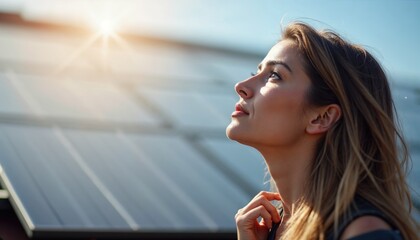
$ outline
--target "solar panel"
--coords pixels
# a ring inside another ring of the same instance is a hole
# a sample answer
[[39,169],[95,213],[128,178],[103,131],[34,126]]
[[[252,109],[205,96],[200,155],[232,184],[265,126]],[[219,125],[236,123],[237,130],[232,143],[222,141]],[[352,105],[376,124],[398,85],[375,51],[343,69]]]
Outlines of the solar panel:
[[237,207],[246,203],[250,197],[235,185],[186,141],[178,136],[137,135],[120,132],[105,132],[69,130],[57,128],[27,127],[8,125],[1,125],[0,150],[1,158],[0,162],[4,170],[2,177],[11,193],[12,199],[15,203],[29,232],[35,236],[46,231],[56,231],[74,229],[86,230],[99,229],[110,232],[138,231],[142,232],[217,231],[228,231],[234,228],[233,216]]
[[243,185],[247,185],[252,187],[252,191],[256,193],[264,189],[267,190],[269,189],[269,184],[263,184],[269,180],[269,176],[266,176],[265,171],[265,164],[263,160],[261,155],[255,150],[250,148],[228,140],[227,139],[211,138],[205,138],[200,141],[200,143],[208,148],[222,160],[220,164],[234,170],[239,175],[238,177],[244,181]]
[[[78,41],[73,38],[69,38],[64,34],[57,33],[28,28],[24,29],[6,24],[1,26],[0,31],[0,51],[1,49],[0,59],[9,61],[13,63],[27,63],[44,64],[50,66],[50,72],[60,65],[58,60],[62,60],[66,59],[73,54],[76,46],[80,46],[83,42]],[[73,61],[70,67],[74,69],[93,69],[87,58],[79,57],[77,61]]]
[[0,94],[2,97],[2,101],[0,101],[0,113],[5,114],[26,114],[31,111],[30,110],[30,109],[26,102],[21,98],[16,90],[13,85],[13,82],[4,75],[6,74],[0,74]]
[[226,94],[211,94],[204,92],[204,89],[199,89],[202,91],[184,91],[153,89],[142,88],[138,90],[140,94],[145,96],[151,101],[173,120],[174,124],[179,127],[202,128],[223,129],[227,126],[230,121],[230,115],[234,108],[237,98]]
[[72,79],[55,79],[45,76],[41,77],[18,74],[12,72],[8,72],[4,74],[0,74],[0,86],[4,87],[1,91],[5,93],[4,97],[5,101],[0,107],[0,111],[7,113],[18,113],[43,117],[58,118],[64,118],[78,120],[92,120],[100,122],[109,122],[139,124],[154,125],[159,125],[161,121],[144,107],[142,108],[141,103],[135,103],[119,89],[112,85],[106,82],[76,80]]
[[211,74],[205,74],[206,68],[202,62],[197,60],[196,53],[192,53],[187,49],[180,47],[166,46],[164,45],[152,48],[148,45],[137,44],[133,46],[129,44],[129,49],[123,49],[126,51],[114,51],[110,53],[112,57],[107,58],[107,63],[111,71],[115,74],[121,76],[127,75],[132,76],[137,76],[136,81],[150,81],[149,77],[154,77],[159,79],[157,84],[165,83],[166,84],[182,84],[182,82],[190,82],[202,84],[211,84],[214,80],[214,76]]

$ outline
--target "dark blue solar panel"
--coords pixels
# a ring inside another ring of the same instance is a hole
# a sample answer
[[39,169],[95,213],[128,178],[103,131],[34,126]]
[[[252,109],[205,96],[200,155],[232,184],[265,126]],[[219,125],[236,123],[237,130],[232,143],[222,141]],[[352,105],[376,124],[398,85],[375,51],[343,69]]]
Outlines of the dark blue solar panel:
[[125,133],[66,130],[58,128],[45,128],[2,125],[0,148],[2,156],[0,162],[12,187],[16,192],[15,198],[21,202],[22,211],[26,211],[29,228],[35,232],[39,229],[105,229],[109,231],[127,230],[158,231],[190,231],[197,230],[202,231],[231,230],[235,227],[232,217],[238,208],[246,203],[250,196],[242,191],[184,140],[177,136],[134,135]]

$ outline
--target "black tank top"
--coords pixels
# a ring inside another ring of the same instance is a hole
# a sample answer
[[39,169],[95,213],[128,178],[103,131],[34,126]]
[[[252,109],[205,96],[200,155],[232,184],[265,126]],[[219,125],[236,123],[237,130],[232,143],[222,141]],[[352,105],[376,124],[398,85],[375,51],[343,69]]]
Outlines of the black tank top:
[[[390,230],[381,230],[369,232],[349,239],[350,240],[403,240],[403,239],[400,233],[394,226],[394,225],[382,212],[367,201],[362,198],[357,196],[354,201],[354,206],[352,205],[349,209],[349,214],[340,218],[340,222],[338,230],[338,237],[334,239],[334,233],[332,229],[328,230],[326,234],[326,240],[334,240],[339,239],[347,226],[354,220],[359,217],[364,216],[374,216],[378,217],[382,219],[390,225],[394,229]],[[278,223],[273,225],[273,226],[269,233],[267,240],[275,240],[276,232],[280,224]]]

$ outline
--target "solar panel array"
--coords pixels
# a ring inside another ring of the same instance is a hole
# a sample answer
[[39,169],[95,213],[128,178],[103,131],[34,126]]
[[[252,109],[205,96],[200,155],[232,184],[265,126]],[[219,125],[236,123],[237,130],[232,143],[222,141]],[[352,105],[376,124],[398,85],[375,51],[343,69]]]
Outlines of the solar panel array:
[[[54,236],[64,233],[76,236],[89,236],[105,234],[128,234],[132,236],[158,233],[193,233],[205,235],[211,233],[235,233],[233,217],[237,210],[248,202],[259,190],[268,188],[264,185],[265,165],[257,152],[226,139],[224,130],[229,122],[237,97],[233,90],[234,83],[245,78],[256,68],[262,56],[219,51],[164,42],[138,41],[127,41],[121,38],[106,40],[100,37],[73,34],[6,24],[0,24],[0,183],[10,194],[10,200],[28,234],[35,237]],[[419,191],[420,161],[419,114],[419,91],[408,88],[396,88],[396,100],[401,111],[412,149],[414,164],[411,185]]]
[[0,60],[1,64],[0,83],[0,157],[2,185],[9,190],[11,201],[29,235],[41,237],[64,232],[78,236],[106,233],[124,234],[179,233],[234,233],[234,214],[260,189],[264,188],[264,164],[256,152],[227,140],[224,131],[237,100],[233,93],[233,82],[244,76],[227,79],[223,73],[213,74],[225,58],[254,66],[258,60],[254,57],[234,56],[161,43],[124,42],[108,47],[106,57],[102,51],[99,37],[84,49],[80,48],[89,37],[70,34],[64,36],[55,32],[4,25],[0,29]]

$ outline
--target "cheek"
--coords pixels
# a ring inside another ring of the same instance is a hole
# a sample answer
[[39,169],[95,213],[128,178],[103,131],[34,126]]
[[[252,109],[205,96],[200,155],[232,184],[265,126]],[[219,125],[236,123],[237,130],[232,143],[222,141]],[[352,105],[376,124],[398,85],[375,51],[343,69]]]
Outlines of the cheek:
[[302,96],[298,93],[292,93],[288,92],[284,93],[272,91],[274,92],[265,92],[266,95],[257,102],[255,102],[255,119],[259,126],[258,127],[261,131],[261,135],[263,135],[266,140],[280,143],[281,142],[287,142],[291,141],[297,137],[302,133],[304,133],[305,128],[305,124],[303,116],[303,111]]
[[270,115],[277,116],[280,118],[285,118],[301,114],[303,105],[303,97],[301,91],[290,91],[286,89],[272,90],[266,90],[262,89],[260,93],[261,93],[261,97],[255,101],[255,107],[256,113],[260,112],[262,116],[263,115]]

